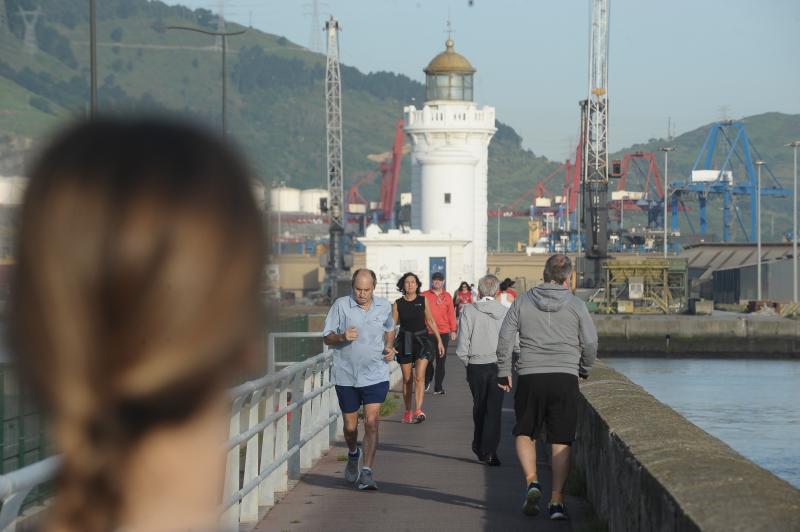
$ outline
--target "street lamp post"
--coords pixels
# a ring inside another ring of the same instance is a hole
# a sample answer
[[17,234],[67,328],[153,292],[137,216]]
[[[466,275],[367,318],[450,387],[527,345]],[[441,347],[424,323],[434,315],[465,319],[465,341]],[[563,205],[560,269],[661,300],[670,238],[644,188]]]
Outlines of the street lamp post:
[[244,34],[246,30],[231,32],[219,32],[209,31],[197,28],[182,26],[168,26],[168,29],[172,29],[192,31],[222,38],[222,125],[222,134],[225,138],[227,134],[226,101],[227,99],[227,71],[226,64],[227,42],[227,37]]
[[664,258],[667,258],[668,254],[668,244],[667,213],[668,205],[667,207],[668,193],[668,158],[669,152],[674,151],[675,147],[663,147],[659,149],[664,153],[664,183],[663,206],[663,246]]
[[97,83],[96,36],[96,0],[90,0],[90,118],[95,119],[97,110]]
[[496,204],[497,210],[496,209],[497,217],[497,244],[496,248],[498,253],[500,252],[500,228],[501,206],[503,206],[499,203]]
[[757,204],[756,211],[757,221],[756,219],[757,233],[757,300],[762,300],[762,272],[761,259],[762,259],[761,246],[761,168],[765,162],[759,160],[755,162],[757,169]]
[[800,139],[785,145],[793,148],[794,155],[793,174],[793,218],[792,227],[793,265],[793,302],[798,304],[798,256],[797,243],[798,237],[797,232],[798,228],[797,223],[797,178],[798,174],[797,169],[797,150],[800,145]]

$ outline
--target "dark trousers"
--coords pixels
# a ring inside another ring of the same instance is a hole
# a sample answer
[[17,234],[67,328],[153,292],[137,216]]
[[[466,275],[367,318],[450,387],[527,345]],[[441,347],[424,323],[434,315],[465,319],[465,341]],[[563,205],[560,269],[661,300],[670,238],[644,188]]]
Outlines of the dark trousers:
[[425,379],[426,389],[432,380],[434,381],[434,391],[442,391],[445,374],[446,356],[450,338],[448,333],[439,333],[446,353],[441,359],[438,355],[438,351],[436,339],[435,335],[429,335],[430,340],[434,350],[435,355],[427,367]]
[[501,413],[503,398],[503,391],[498,387],[497,382],[498,368],[496,363],[489,364],[468,364],[467,369],[467,379],[473,398],[473,409],[474,435],[472,445],[473,451],[479,455],[495,455],[499,444],[501,431]]

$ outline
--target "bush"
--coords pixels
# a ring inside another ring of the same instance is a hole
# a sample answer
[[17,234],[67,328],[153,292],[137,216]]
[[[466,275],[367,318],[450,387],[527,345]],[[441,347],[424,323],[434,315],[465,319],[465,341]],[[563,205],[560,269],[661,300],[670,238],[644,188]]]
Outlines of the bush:
[[118,27],[115,28],[115,29],[111,31],[110,36],[111,40],[114,42],[121,42],[123,34],[123,32],[122,28]]

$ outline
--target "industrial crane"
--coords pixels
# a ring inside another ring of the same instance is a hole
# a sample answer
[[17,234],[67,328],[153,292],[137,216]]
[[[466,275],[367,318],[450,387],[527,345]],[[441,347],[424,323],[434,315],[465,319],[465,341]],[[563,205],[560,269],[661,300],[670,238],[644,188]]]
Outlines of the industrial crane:
[[[379,163],[381,177],[379,205],[378,211],[374,213],[376,221],[386,223],[391,228],[396,227],[395,210],[402,158],[405,153],[404,148],[405,133],[403,128],[404,124],[403,120],[399,120],[396,125],[394,143],[391,151],[368,156],[369,159]],[[369,202],[360,194],[360,187],[373,181],[377,175],[373,170],[362,176],[349,190],[347,196],[347,209],[350,214],[365,215],[369,213]]]
[[[592,0],[592,13],[590,39],[589,70],[589,98],[581,102],[581,127],[582,161],[581,214],[585,228],[585,251],[583,269],[579,266],[578,271],[583,273],[583,280],[578,283],[588,288],[596,286],[602,277],[601,261],[607,257],[608,243],[608,210],[607,203],[609,174],[608,155],[608,82],[609,0]],[[581,241],[579,237],[578,244],[580,252]]]
[[345,250],[345,231],[342,151],[341,75],[340,70],[338,33],[341,27],[338,22],[332,15],[323,28],[327,35],[327,53],[325,86],[326,136],[328,200],[328,209],[330,217],[329,238],[329,250],[324,287],[326,294],[332,300],[349,291],[347,280],[349,267],[346,263]]

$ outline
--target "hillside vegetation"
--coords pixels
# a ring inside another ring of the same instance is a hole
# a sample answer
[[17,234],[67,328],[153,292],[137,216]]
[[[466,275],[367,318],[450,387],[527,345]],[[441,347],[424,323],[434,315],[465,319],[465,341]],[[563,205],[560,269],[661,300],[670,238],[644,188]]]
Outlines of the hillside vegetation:
[[[98,2],[98,97],[101,113],[155,112],[175,114],[219,131],[221,123],[221,53],[213,37],[185,31],[167,29],[171,24],[216,30],[217,18],[209,10],[170,6],[155,0],[103,0]],[[268,185],[283,180],[289,185],[302,188],[325,187],[324,57],[279,36],[229,23],[226,30],[248,29],[246,33],[228,41],[228,124],[230,137],[243,149],[257,175]],[[88,9],[86,0],[5,0],[9,27],[0,29],[0,174],[24,173],[21,155],[59,126],[86,114],[89,103]],[[391,150],[396,122],[401,118],[403,105],[424,100],[423,85],[407,77],[389,72],[364,73],[351,66],[342,65],[345,187],[378,166],[366,156]],[[522,139],[501,117],[489,152],[489,204],[510,204],[558,165],[522,147]],[[782,145],[800,137],[800,115],[769,113],[743,119],[751,139],[783,186],[791,186],[791,151]],[[670,158],[671,178],[687,175],[709,128],[703,125],[670,141],[677,149]],[[765,237],[778,239],[788,226],[789,199],[765,203]],[[42,10],[35,29],[38,50],[31,54],[23,44],[24,27],[17,8]],[[503,248],[508,249],[528,235],[525,220],[501,220]],[[653,139],[622,151],[655,150],[667,143],[662,139]],[[409,157],[404,158],[400,191],[409,190]],[[560,193],[564,178],[557,174],[548,185],[553,193]],[[430,57],[419,57],[420,69],[438,52],[440,43],[431,43]],[[489,220],[490,250],[496,245],[496,220]],[[368,199],[377,197],[377,182],[361,190]],[[719,232],[718,216],[710,215],[711,232]]]

